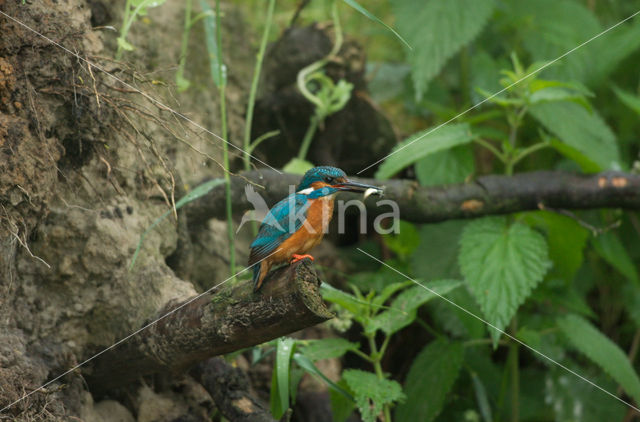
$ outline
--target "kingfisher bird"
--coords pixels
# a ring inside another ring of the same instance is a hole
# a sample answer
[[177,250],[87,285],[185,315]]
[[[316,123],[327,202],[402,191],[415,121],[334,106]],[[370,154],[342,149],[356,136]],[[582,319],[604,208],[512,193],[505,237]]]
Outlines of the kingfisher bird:
[[313,167],[305,173],[295,192],[279,202],[272,208],[262,222],[256,239],[252,242],[248,265],[253,267],[254,292],[259,290],[272,265],[288,262],[293,263],[305,258],[314,259],[306,253],[320,242],[332,217],[335,195],[340,191],[355,192],[364,192],[365,198],[370,194],[382,194],[381,188],[348,180],[345,172],[338,168],[327,166]]

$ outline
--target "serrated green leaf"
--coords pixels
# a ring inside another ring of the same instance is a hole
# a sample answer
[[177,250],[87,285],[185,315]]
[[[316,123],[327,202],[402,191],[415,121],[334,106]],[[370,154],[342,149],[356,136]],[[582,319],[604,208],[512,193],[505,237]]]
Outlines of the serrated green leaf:
[[[505,4],[510,10],[506,13],[510,20],[518,22],[516,29],[523,42],[525,48],[530,52],[533,61],[548,61],[553,60],[602,31],[602,27],[593,13],[585,5],[569,0],[519,0]],[[559,64],[546,69],[543,73],[555,79],[578,80],[584,82],[588,81],[595,67],[593,57],[599,56],[595,53],[603,44],[599,38],[589,44],[567,56]]]
[[449,59],[462,47],[468,43],[479,34],[491,15],[494,7],[494,0],[425,0],[418,5],[412,0],[398,0],[393,2],[394,11],[398,28],[413,48],[408,54],[408,60],[411,64],[415,90],[417,100],[420,101],[428,86],[430,80],[437,75]]
[[374,422],[382,410],[384,405],[389,404],[404,399],[402,388],[397,382],[385,379],[379,379],[376,375],[372,373],[354,369],[350,369],[343,372],[343,378],[354,393],[357,406],[364,422]]
[[625,91],[614,86],[613,89],[615,93],[622,103],[623,103],[637,113],[640,114],[640,96],[634,95]]
[[637,270],[626,249],[620,240],[616,233],[610,231],[593,238],[592,243],[597,253],[622,274],[630,280],[637,284],[640,284],[640,282]]
[[474,174],[475,170],[475,165],[472,147],[468,145],[464,145],[433,153],[423,158],[416,163],[415,168],[417,178],[422,186],[444,185],[464,182],[467,178]]
[[395,418],[400,421],[416,421],[429,422],[434,420],[442,410],[446,397],[459,374],[463,361],[464,349],[460,343],[450,343],[443,340],[438,340],[432,342],[423,349],[413,362],[406,379],[405,388],[407,399],[403,404],[399,405],[395,413]]
[[640,402],[640,379],[631,364],[626,355],[619,347],[582,317],[575,315],[569,315],[558,320],[558,325],[563,333],[574,347],[603,369],[609,375],[637,402]]
[[582,107],[572,102],[547,102],[532,105],[530,109],[531,114],[548,130],[553,133],[563,142],[576,149],[593,161],[602,169],[620,169],[619,153],[615,135],[600,116],[596,112],[590,113]]
[[398,295],[392,302],[389,309],[380,313],[369,320],[365,327],[366,332],[372,333],[379,329],[388,335],[392,334],[409,325],[415,320],[417,309],[424,304],[438,295],[445,295],[462,284],[462,282],[455,280],[440,280],[424,285],[431,290],[428,290],[421,286],[415,286],[405,290]]
[[[548,248],[545,238],[524,224],[516,223],[509,225],[505,217],[491,217],[473,221],[466,226],[460,241],[461,246],[459,261],[462,273],[488,321],[502,331],[509,323],[519,307],[543,278],[551,264],[548,255]],[[495,343],[502,334],[494,329],[490,330]]]
[[555,138],[549,140],[551,147],[567,158],[578,164],[581,170],[586,173],[595,173],[600,171],[601,169],[600,165],[595,162],[577,149]]
[[416,162],[422,158],[439,151],[446,150],[453,147],[471,142],[474,137],[467,123],[460,123],[458,124],[450,124],[440,127],[434,127],[414,134],[396,146],[391,153],[381,165],[375,176],[379,179],[387,179],[403,169]]
[[318,340],[311,340],[301,348],[301,353],[307,357],[312,361],[315,361],[323,359],[329,359],[341,357],[343,355],[348,351],[357,350],[360,346],[356,343],[350,342],[342,338],[325,338]]

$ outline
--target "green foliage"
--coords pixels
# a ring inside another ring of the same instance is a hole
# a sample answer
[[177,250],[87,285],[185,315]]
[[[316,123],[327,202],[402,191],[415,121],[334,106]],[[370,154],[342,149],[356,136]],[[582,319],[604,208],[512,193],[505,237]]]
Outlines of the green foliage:
[[532,226],[543,230],[547,238],[549,250],[549,257],[554,264],[549,274],[559,277],[567,282],[572,281],[574,276],[583,263],[584,252],[589,236],[589,232],[573,219],[559,214],[545,211],[526,213],[521,220]]
[[590,112],[583,107],[572,102],[544,102],[533,105],[530,112],[545,128],[556,135],[563,142],[574,148],[598,165],[599,169],[620,169],[620,157],[615,135],[601,117],[594,111]]
[[400,400],[404,399],[402,388],[397,382],[385,379],[379,379],[376,375],[369,372],[353,369],[343,371],[343,378],[354,393],[355,400],[364,422],[375,422],[378,416],[382,411],[384,406]]
[[613,87],[614,91],[620,100],[622,102],[628,107],[640,115],[640,97],[627,92],[616,87]]
[[594,238],[592,242],[597,253],[622,274],[637,285],[640,283],[637,270],[627,251],[617,235],[612,232],[607,232]]
[[408,44],[396,31],[374,15],[354,0],[342,0],[347,4],[369,19],[385,27],[389,31],[395,35],[402,43],[410,49],[412,49],[411,45]]
[[313,340],[308,342],[302,346],[301,353],[312,361],[323,359],[337,358],[342,356],[347,352],[359,349],[359,345],[341,338],[326,338],[321,340]]
[[463,284],[459,281],[453,280],[442,280],[427,284],[423,284],[429,288],[428,290],[421,286],[414,286],[406,289],[395,298],[390,305],[390,309],[378,314],[367,323],[365,330],[368,332],[374,332],[381,329],[385,334],[390,335],[411,324],[416,319],[416,312],[418,308],[438,295],[444,295]]
[[463,362],[464,349],[460,343],[452,343],[442,340],[432,342],[423,349],[413,362],[405,383],[406,401],[398,407],[395,414],[397,419],[401,421],[422,421],[426,422],[433,421],[442,410],[447,396],[460,372]]
[[429,155],[441,151],[446,150],[452,147],[472,142],[473,136],[468,125],[464,124],[451,124],[437,129],[431,128],[415,134],[411,136],[394,148],[391,153],[382,164],[376,174],[376,178],[381,179],[386,179],[392,176],[404,168]]
[[[506,218],[500,217],[477,219],[466,226],[460,242],[461,246],[459,261],[462,273],[489,323],[502,330],[508,325],[518,308],[542,279],[550,266],[546,240],[538,233],[520,223],[509,224]],[[496,342],[502,333],[491,328],[492,336]]]
[[420,100],[426,91],[430,80],[437,75],[448,60],[462,47],[476,37],[487,22],[493,10],[494,0],[451,0],[447,1],[429,0],[423,2],[419,5],[410,0],[397,0],[393,4],[399,30],[413,48],[408,54],[408,60],[411,65],[416,98]]
[[451,184],[463,182],[473,175],[475,171],[475,166],[472,148],[468,145],[462,145],[428,155],[416,162],[415,169],[417,178],[421,185],[426,186]]
[[295,340],[288,338],[281,338],[277,341],[276,354],[276,364],[274,368],[274,372],[272,377],[271,392],[271,411],[275,418],[279,419],[289,407],[290,388],[291,376],[290,371],[291,359],[294,352]]
[[558,325],[563,333],[574,347],[603,369],[608,374],[637,402],[640,401],[640,379],[623,351],[614,343],[584,319],[576,315],[569,315],[558,320]]
[[130,43],[126,39],[132,24],[136,21],[138,17],[147,15],[148,9],[159,6],[166,2],[166,0],[127,0],[125,4],[125,9],[120,34],[116,41],[117,41],[118,48],[116,54],[116,59],[120,59],[124,51],[132,51],[136,48]]
[[220,87],[226,85],[227,75],[227,71],[221,53],[221,47],[219,44],[217,37],[218,25],[217,21],[218,17],[211,8],[206,0],[199,0],[200,7],[207,14],[204,18],[205,39],[208,55],[210,70],[210,75],[216,87]]

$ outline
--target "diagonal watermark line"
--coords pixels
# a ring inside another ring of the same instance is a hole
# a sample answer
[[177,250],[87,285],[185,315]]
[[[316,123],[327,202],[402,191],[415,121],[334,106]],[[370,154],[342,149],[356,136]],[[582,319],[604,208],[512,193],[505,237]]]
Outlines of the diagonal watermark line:
[[640,9],[638,11],[587,40],[575,47],[569,50],[560,56],[528,74],[499,91],[484,99],[478,103],[446,121],[442,123],[405,145],[390,153],[368,166],[357,172],[357,174],[360,174],[368,169],[385,160],[390,156],[398,152],[420,140],[451,122],[473,110],[488,101],[523,81],[533,76],[584,46],[612,30],[636,16],[640,13]]
[[206,294],[219,287],[256,265],[268,258],[274,254],[280,251],[279,247],[273,252],[250,266],[245,268],[221,282],[185,302],[179,306],[147,324],[108,347],[99,352],[61,374],[37,388],[0,409],[0,414],[11,407],[35,393],[41,390],[98,357],[121,344],[153,325],[172,314]]
[[39,36],[78,59],[99,70],[129,88],[135,91],[150,101],[156,104],[162,108],[170,112],[203,131],[224,142],[239,151],[249,156],[260,163],[281,174],[283,173],[240,148],[191,119],[185,115],[175,110],[141,90],[109,72],[102,67],[90,61],[41,33],[15,18],[0,10],[0,14],[11,20]]
[[357,250],[409,280],[426,290],[442,299],[471,316],[516,342],[572,374],[626,405],[631,408],[640,413],[640,409],[632,404],[624,400],[588,379],[548,356],[513,336],[498,328],[494,325],[477,315],[426,286],[372,255],[357,247]]

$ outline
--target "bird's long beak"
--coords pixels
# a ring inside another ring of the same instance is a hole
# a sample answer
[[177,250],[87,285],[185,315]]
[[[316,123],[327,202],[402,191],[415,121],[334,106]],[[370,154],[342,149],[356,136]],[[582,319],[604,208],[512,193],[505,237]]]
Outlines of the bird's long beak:
[[363,192],[365,197],[365,198],[372,194],[383,196],[383,189],[375,186],[365,184],[347,180],[347,181],[333,186],[343,191],[352,192]]

